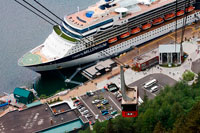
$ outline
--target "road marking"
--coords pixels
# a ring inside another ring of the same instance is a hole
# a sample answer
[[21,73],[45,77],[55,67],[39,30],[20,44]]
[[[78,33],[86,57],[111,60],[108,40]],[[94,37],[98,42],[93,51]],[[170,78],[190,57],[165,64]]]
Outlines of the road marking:
[[113,100],[110,96],[107,97],[114,103],[117,108],[121,111],[121,109]]
[[92,110],[85,102],[81,97],[79,97],[82,101],[93,114],[95,117],[96,115]]

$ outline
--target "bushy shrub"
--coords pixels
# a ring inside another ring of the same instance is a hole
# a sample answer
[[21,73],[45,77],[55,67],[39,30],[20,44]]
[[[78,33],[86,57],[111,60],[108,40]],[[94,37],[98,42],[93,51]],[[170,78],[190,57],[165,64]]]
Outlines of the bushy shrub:
[[193,72],[187,70],[187,71],[184,72],[182,76],[183,78],[183,80],[188,81],[192,81],[194,79],[195,75]]

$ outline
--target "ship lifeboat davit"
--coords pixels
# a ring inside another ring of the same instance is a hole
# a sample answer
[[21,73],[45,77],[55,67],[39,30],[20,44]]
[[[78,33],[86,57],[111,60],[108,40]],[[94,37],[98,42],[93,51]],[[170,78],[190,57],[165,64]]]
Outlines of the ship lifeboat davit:
[[156,19],[154,19],[152,24],[155,25],[156,25],[160,24],[164,22],[164,19],[160,17]]
[[109,38],[108,43],[113,43],[117,41],[117,37],[115,37],[110,39]]
[[131,34],[135,34],[140,32],[142,30],[138,27],[136,28],[135,28],[131,30]]
[[186,7],[186,12],[190,12],[194,10],[196,8],[192,6],[191,6],[187,8]]
[[130,34],[131,33],[127,32],[123,34],[119,37],[121,38],[125,38],[129,36]]
[[165,15],[164,19],[166,20],[170,20],[174,18],[175,18],[175,13],[172,13]]
[[177,12],[177,16],[181,16],[184,15],[184,10],[181,10]]
[[151,28],[152,24],[151,26],[151,23],[148,23],[142,26],[143,31],[144,30],[148,30],[147,29]]

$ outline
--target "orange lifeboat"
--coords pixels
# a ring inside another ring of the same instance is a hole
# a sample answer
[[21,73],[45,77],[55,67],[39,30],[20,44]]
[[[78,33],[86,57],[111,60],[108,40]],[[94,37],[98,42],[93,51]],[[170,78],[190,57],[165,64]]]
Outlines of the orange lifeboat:
[[123,34],[119,37],[121,38],[125,38],[129,36],[130,34],[131,33],[127,32]]
[[164,19],[166,20],[170,20],[174,18],[175,18],[175,13],[172,13],[165,15]]
[[135,34],[140,32],[142,30],[138,27],[136,28],[135,28],[131,30],[131,34]]
[[156,19],[155,18],[152,24],[155,25],[156,25],[160,24],[164,22],[164,19],[160,17]]
[[196,8],[192,6],[191,6],[187,8],[186,7],[186,12],[190,12],[194,10]]
[[181,10],[177,12],[177,16],[181,16],[184,15],[184,10]]
[[148,30],[147,29],[151,28],[152,24],[150,23],[148,23],[142,26],[143,31],[144,30]]
[[110,39],[109,38],[108,43],[113,43],[117,41],[117,37],[115,37]]

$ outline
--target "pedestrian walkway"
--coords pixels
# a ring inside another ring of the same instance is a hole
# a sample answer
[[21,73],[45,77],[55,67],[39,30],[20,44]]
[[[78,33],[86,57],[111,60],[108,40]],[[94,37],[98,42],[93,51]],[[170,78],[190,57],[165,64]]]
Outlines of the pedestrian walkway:
[[[136,81],[148,75],[155,73],[161,73],[167,75],[177,81],[181,80],[182,78],[182,74],[187,70],[193,71],[191,69],[192,61],[196,60],[200,58],[200,54],[197,54],[196,50],[198,49],[198,45],[196,42],[197,38],[193,38],[195,39],[191,39],[191,40],[189,43],[188,41],[183,43],[183,49],[188,55],[188,57],[182,65],[178,67],[169,68],[165,67],[161,67],[158,65],[149,69],[148,69],[145,71],[140,72],[136,72],[134,71],[130,68],[125,71],[125,78],[126,84],[131,84],[131,83]],[[104,87],[107,84],[111,83],[111,82],[116,84],[119,88],[121,86],[120,83],[120,75],[118,75],[110,79],[102,81],[97,84],[97,88],[100,89]]]

